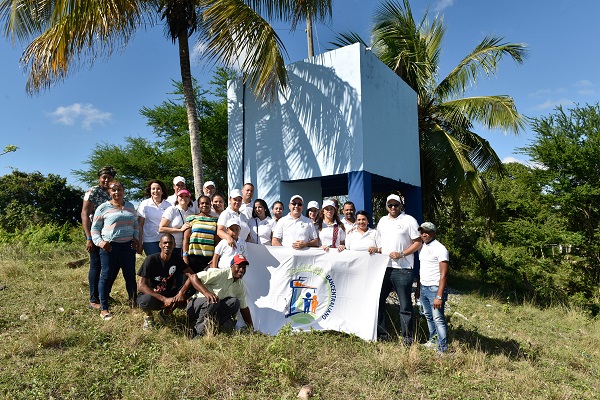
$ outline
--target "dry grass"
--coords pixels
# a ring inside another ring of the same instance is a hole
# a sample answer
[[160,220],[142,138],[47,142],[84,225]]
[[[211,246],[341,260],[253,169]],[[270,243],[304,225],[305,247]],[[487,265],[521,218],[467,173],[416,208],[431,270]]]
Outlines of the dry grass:
[[[185,313],[179,311],[175,327],[163,327],[147,332],[141,330],[143,314],[128,308],[122,277],[118,278],[113,294],[115,319],[107,322],[101,321],[97,311],[87,310],[86,268],[68,269],[64,262],[83,256],[78,252],[62,251],[71,256],[36,259],[20,252],[3,249],[0,253],[7,257],[0,260],[0,285],[8,285],[0,294],[0,397],[20,399],[154,399],[294,399],[303,384],[314,387],[314,399],[593,399],[600,384],[600,323],[577,312],[560,307],[541,310],[530,304],[511,304],[497,296],[491,298],[472,293],[451,296],[448,304],[451,341],[449,353],[444,358],[418,345],[406,348],[397,342],[369,343],[355,337],[333,332],[294,333],[284,330],[276,338],[254,333],[210,334],[199,340],[189,340],[184,329]],[[424,342],[424,326],[421,320],[419,339]]]

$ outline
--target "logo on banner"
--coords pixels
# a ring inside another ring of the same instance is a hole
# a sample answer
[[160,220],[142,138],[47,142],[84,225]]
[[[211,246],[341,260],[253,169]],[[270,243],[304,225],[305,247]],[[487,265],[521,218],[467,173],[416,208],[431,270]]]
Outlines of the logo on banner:
[[334,282],[331,276],[325,274],[321,268],[311,265],[302,265],[289,270],[289,288],[291,292],[290,300],[285,314],[285,318],[289,318],[294,322],[300,324],[309,324],[320,318],[324,320],[328,318],[334,306],[336,298],[336,290]]

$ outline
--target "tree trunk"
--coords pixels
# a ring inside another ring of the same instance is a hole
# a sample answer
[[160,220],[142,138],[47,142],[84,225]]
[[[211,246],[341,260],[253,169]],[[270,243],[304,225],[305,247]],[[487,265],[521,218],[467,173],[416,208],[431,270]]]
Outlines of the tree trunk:
[[188,121],[189,133],[194,183],[195,197],[198,198],[202,195],[203,179],[203,168],[199,132],[196,101],[194,96],[190,62],[189,45],[187,33],[183,30],[178,36],[179,53],[181,76]]
[[306,30],[307,34],[308,52],[308,57],[313,57],[314,55],[313,37],[312,32],[312,19],[310,15],[307,15],[306,22],[306,26],[307,26]]

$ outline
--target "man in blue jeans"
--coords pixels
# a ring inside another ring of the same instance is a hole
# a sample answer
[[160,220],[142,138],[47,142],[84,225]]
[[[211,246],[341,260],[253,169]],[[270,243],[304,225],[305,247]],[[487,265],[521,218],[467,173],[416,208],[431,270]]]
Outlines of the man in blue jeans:
[[390,262],[384,276],[379,302],[377,335],[379,340],[386,340],[388,335],[385,329],[385,310],[386,300],[392,289],[397,293],[400,304],[400,314],[402,337],[403,344],[410,346],[413,341],[413,307],[411,299],[413,278],[414,255],[421,247],[422,241],[418,230],[419,226],[415,218],[405,213],[402,200],[398,195],[392,194],[387,197],[386,204],[388,215],[381,218],[377,226],[381,239],[382,247],[378,250],[383,254],[389,256]]
[[444,308],[446,297],[445,293],[449,266],[449,254],[446,248],[440,242],[436,240],[436,228],[434,224],[430,222],[424,222],[418,229],[421,234],[423,245],[419,253],[420,259],[420,270],[419,281],[415,297],[420,298],[430,334],[429,339],[425,346],[430,347],[437,346],[438,353],[442,353],[448,349],[447,332],[447,327],[444,314]]

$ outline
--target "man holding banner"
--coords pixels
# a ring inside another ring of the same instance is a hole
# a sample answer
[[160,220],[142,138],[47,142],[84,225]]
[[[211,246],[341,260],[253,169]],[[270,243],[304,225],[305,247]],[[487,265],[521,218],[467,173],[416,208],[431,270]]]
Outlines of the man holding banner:
[[400,318],[403,344],[410,346],[413,342],[413,309],[411,296],[413,280],[414,254],[422,247],[422,240],[418,230],[419,226],[416,219],[404,212],[401,197],[395,194],[387,196],[386,204],[388,211],[388,215],[381,218],[377,226],[382,241],[381,254],[388,255],[391,260],[384,275],[379,301],[377,336],[379,340],[386,340],[388,335],[385,329],[385,305],[388,296],[392,289],[397,293],[400,304]]

